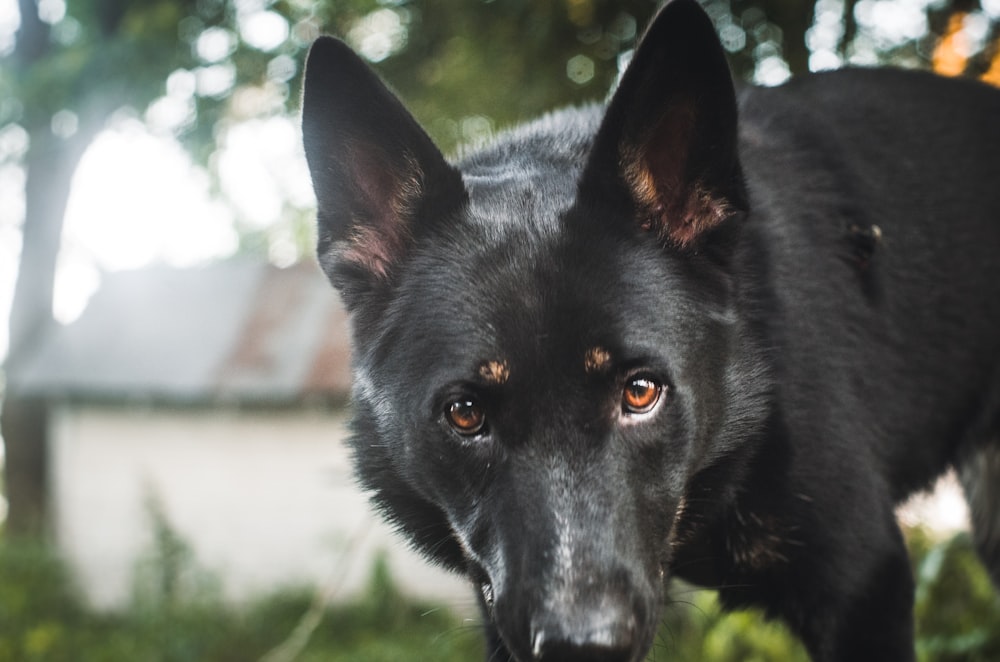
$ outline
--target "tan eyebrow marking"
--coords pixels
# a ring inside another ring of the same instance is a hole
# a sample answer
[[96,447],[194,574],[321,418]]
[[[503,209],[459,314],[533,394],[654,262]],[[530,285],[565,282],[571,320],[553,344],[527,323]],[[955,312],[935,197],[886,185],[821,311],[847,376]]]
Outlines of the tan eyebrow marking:
[[597,346],[586,351],[584,365],[586,372],[590,373],[604,371],[610,367],[611,359],[611,354],[604,348]]
[[489,360],[481,364],[479,368],[479,375],[488,383],[500,385],[504,384],[508,381],[510,374],[509,366],[506,361],[494,360]]

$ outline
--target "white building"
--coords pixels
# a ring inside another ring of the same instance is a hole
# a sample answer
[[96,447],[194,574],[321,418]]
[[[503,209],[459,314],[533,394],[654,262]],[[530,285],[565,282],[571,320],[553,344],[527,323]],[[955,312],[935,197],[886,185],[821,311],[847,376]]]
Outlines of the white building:
[[357,593],[367,580],[376,551],[385,550],[395,578],[404,591],[470,611],[473,602],[467,585],[418,558],[374,515],[351,477],[348,451],[344,444],[349,368],[346,315],[333,290],[315,267],[306,264],[284,270],[244,260],[193,270],[148,269],[109,275],[78,321],[41,340],[36,353],[8,378],[21,392],[44,397],[49,406],[48,490],[53,534],[90,602],[105,609],[127,605],[137,564],[153,548],[151,512],[156,509],[192,549],[199,565],[220,580],[224,595],[236,601],[287,585],[327,587],[342,599]]

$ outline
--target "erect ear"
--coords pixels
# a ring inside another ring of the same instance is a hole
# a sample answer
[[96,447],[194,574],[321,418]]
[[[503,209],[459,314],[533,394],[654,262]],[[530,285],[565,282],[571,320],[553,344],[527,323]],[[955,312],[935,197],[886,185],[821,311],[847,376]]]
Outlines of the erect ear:
[[602,195],[604,201],[628,199],[641,227],[657,234],[662,241],[677,248],[692,248],[704,234],[746,206],[746,198],[737,152],[737,116],[735,94],[729,68],[712,23],[695,0],[675,0],[666,5],[652,21],[609,104],[581,180],[580,195],[582,200]]
[[318,204],[318,258],[326,274],[341,291],[349,307],[355,305],[363,293],[392,282],[393,272],[405,258],[419,227],[418,218],[429,205],[437,205],[440,213],[450,200],[456,207],[466,197],[460,175],[451,167],[413,117],[361,59],[345,43],[330,37],[320,37],[312,46],[306,62],[302,109],[302,128],[305,151]]

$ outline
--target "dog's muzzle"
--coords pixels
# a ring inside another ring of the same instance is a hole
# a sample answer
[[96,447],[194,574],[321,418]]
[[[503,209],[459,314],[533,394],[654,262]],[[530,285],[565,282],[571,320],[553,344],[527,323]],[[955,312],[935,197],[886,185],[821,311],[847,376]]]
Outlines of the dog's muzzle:
[[631,662],[637,655],[636,619],[630,606],[622,596],[606,597],[601,601],[600,608],[577,614],[545,613],[533,621],[531,627],[531,640],[533,660],[537,662],[561,662],[571,660],[575,662]]

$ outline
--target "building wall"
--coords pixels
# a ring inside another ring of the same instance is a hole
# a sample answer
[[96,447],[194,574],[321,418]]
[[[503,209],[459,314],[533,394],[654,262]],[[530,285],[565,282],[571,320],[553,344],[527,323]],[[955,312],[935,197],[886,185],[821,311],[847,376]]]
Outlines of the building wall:
[[56,537],[89,600],[99,608],[121,608],[129,603],[137,563],[153,551],[150,503],[155,500],[170,524],[194,550],[198,566],[218,578],[225,597],[236,602],[288,584],[324,588],[342,599],[358,594],[369,578],[376,552],[385,550],[396,581],[411,595],[436,600],[470,613],[475,603],[467,584],[419,559],[370,510],[365,497],[352,481],[344,436],[344,414],[294,411],[251,412],[234,410],[129,408],[64,405],[54,413],[50,468]]

